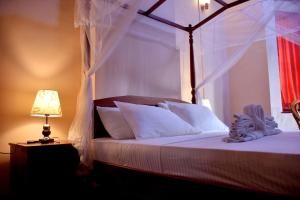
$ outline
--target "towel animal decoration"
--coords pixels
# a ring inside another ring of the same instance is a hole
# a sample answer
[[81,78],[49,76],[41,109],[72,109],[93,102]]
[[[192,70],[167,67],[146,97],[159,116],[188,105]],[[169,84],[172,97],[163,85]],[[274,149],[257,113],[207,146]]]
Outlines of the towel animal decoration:
[[273,117],[269,116],[265,117],[263,109],[261,105],[255,105],[251,104],[244,107],[243,112],[245,114],[234,114],[235,121],[232,123],[229,134],[229,137],[224,138],[223,141],[228,143],[239,142],[244,142],[253,140],[261,138],[265,136],[273,135],[278,134],[283,131],[277,128],[278,124],[275,122]]

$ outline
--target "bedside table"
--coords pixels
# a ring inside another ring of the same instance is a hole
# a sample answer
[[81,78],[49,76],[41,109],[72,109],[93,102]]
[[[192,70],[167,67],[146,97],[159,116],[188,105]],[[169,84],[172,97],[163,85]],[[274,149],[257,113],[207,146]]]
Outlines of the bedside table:
[[22,143],[10,143],[10,153],[11,151],[10,162],[11,173],[10,180],[11,194],[14,196],[26,196],[42,194],[49,197],[52,193],[57,195],[70,190],[67,189],[72,189],[75,183],[75,175],[76,169],[79,163],[79,156],[77,150],[68,142],[62,142],[58,143],[41,144],[39,143],[32,144]]

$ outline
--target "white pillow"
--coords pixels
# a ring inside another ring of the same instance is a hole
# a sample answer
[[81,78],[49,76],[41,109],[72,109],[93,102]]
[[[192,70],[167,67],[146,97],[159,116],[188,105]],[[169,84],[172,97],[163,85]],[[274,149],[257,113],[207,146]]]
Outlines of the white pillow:
[[115,139],[131,139],[135,138],[134,134],[125,120],[122,115],[119,109],[115,107],[101,107],[97,106],[97,110],[104,127],[111,137]]
[[123,116],[128,123],[137,139],[154,138],[159,137],[163,137],[181,135],[193,134],[200,133],[196,129],[176,115],[169,110],[153,106],[142,105],[120,102],[114,102],[120,110]]
[[182,103],[172,102],[168,101],[166,102],[168,105],[169,109],[194,127],[204,132],[226,131],[227,133],[229,130],[229,128],[212,112],[206,107],[198,104]]

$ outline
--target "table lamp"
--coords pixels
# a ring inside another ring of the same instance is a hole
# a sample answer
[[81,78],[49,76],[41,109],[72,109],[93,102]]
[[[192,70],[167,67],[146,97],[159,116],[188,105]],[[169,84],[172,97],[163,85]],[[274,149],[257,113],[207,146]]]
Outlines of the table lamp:
[[34,103],[31,110],[31,115],[33,116],[37,116],[46,117],[46,122],[43,126],[43,130],[42,133],[44,137],[42,139],[38,139],[40,143],[47,143],[54,142],[54,139],[49,137],[51,133],[50,129],[50,125],[48,123],[48,117],[61,117],[62,115],[60,103],[58,93],[57,91],[49,90],[39,90],[37,93]]

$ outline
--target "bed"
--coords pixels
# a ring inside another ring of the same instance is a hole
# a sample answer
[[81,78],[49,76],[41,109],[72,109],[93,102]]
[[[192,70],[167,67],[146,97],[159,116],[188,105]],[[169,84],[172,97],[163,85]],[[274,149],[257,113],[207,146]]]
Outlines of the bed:
[[[213,132],[190,135],[156,138],[141,140],[130,139],[126,140],[117,140],[110,138],[104,127],[96,110],[96,106],[109,107],[115,107],[113,102],[116,101],[155,106],[164,100],[182,102],[181,100],[160,98],[131,96],[122,96],[96,100],[94,102],[94,137],[92,144],[95,156],[94,167],[96,176],[101,180],[106,180],[105,184],[113,184],[120,183],[119,188],[126,187],[125,192],[131,192],[143,191],[143,197],[155,194],[162,196],[172,194],[176,197],[207,192],[208,195],[221,194],[232,196],[239,195],[243,198],[244,194],[272,198],[300,198],[300,134],[296,132],[285,132],[277,135],[265,137],[257,140],[241,143],[226,143],[221,140],[229,133],[221,132]],[[146,188],[152,188],[150,193]]]

